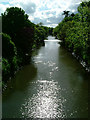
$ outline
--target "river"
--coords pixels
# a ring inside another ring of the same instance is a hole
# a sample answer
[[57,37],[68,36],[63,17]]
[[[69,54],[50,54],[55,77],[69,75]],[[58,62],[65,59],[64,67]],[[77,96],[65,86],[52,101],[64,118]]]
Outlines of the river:
[[32,63],[23,67],[22,70],[18,71],[15,76],[8,84],[8,88],[4,91],[3,96],[2,112],[3,118],[87,118],[88,116],[88,81],[90,77],[83,68],[80,64],[68,51],[63,48],[57,43],[60,41],[51,36],[49,36],[47,41],[46,39],[45,42],[45,46],[42,47],[34,52],[32,58]]

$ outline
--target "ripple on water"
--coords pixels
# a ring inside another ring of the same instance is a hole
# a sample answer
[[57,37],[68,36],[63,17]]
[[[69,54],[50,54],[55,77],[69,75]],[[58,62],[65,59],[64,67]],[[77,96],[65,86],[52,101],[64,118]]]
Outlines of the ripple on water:
[[25,98],[25,102],[21,107],[22,116],[28,118],[32,117],[33,118],[59,118],[57,117],[61,118],[64,118],[66,116],[64,112],[64,109],[63,104],[65,101],[61,94],[60,90],[61,92],[61,89],[59,85],[58,87],[58,82],[53,81],[55,80],[50,81],[44,80],[39,80],[36,82],[33,83],[36,84],[37,88],[36,89],[36,93],[31,96],[33,97],[26,99]]
[[48,65],[48,67],[51,67],[55,65],[57,63],[50,61],[42,63],[45,65]]

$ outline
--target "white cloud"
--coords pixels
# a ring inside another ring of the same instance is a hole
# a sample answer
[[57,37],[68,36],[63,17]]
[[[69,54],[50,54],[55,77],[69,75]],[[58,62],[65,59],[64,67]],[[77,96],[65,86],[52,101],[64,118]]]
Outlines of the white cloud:
[[36,10],[36,4],[31,2],[27,3],[24,3],[26,4],[22,3],[20,4],[27,14],[33,14]]
[[7,8],[11,6],[9,4],[5,4],[7,5],[0,4],[0,13],[3,13],[6,9]]
[[77,10],[78,5],[80,4],[81,0],[0,0],[0,12],[3,13],[7,7],[11,7],[13,6],[20,7],[25,10],[25,12],[29,15],[29,19],[33,22],[37,24],[37,23],[42,22],[43,22],[44,25],[53,26],[57,25],[63,18],[62,13],[65,10],[70,10],[72,12],[76,12]]

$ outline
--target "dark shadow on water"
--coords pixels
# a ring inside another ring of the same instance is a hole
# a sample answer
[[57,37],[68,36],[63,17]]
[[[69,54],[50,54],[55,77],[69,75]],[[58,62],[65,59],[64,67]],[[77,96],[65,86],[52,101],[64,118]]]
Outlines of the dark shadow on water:
[[28,89],[29,83],[30,81],[31,83],[36,76],[37,74],[37,68],[33,65],[35,64],[32,64],[24,66],[22,70],[18,71],[15,76],[15,77],[10,80],[7,85],[7,89],[3,92],[3,101],[5,98],[5,101],[7,97],[7,99],[10,98],[11,95],[15,92],[23,92],[27,87]]
[[59,51],[59,62],[60,60],[63,64],[64,65],[68,68],[67,69],[73,73],[78,75],[79,76],[83,76],[83,80],[84,80],[88,81],[90,78],[90,73],[89,73],[86,71],[85,70],[83,67],[75,57],[68,51],[64,48],[60,46]]

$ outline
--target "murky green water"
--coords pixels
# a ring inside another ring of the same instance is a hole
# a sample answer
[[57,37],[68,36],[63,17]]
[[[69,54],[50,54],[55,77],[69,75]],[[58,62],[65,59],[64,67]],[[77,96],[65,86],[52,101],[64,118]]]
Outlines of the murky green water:
[[34,53],[32,60],[32,64],[25,66],[22,70],[18,72],[12,82],[9,82],[8,87],[4,93],[3,94],[3,118],[55,118],[87,118],[88,116],[88,81],[90,78],[90,76],[86,74],[83,68],[82,67],[73,56],[58,44],[58,39],[57,41],[54,37],[48,36],[49,41],[45,40],[45,47],[41,47],[39,50]]

